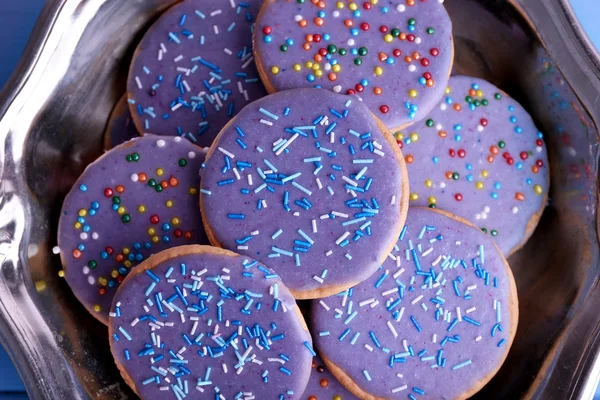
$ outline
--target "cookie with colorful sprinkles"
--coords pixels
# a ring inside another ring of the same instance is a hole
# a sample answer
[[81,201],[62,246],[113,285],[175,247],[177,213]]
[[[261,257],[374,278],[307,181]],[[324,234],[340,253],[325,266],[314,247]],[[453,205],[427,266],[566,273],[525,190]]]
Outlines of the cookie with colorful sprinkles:
[[223,126],[248,103],[264,96],[266,92],[260,80],[255,66],[252,48],[252,31],[262,0],[215,0],[211,1],[185,0],[166,11],[148,31],[140,43],[133,57],[127,85],[130,109],[139,132],[150,132],[163,135],[182,136],[202,147],[209,146]]
[[344,388],[329,371],[319,356],[315,356],[312,365],[312,373],[311,373],[308,385],[302,397],[303,400],[354,400],[358,398]]
[[453,63],[453,45],[451,21],[443,5],[443,0],[344,1],[326,0],[266,0],[258,17],[254,43],[258,69],[264,84],[269,92],[302,87],[321,87],[340,93],[357,95],[369,106],[370,110],[392,130],[397,130],[425,117],[443,95]]
[[436,207],[456,214],[472,222],[493,238],[506,257],[519,249],[532,234],[546,205],[549,187],[548,157],[543,135],[536,127],[528,112],[514,100],[493,85],[481,79],[463,76],[451,77],[445,96],[427,118],[396,136],[402,147],[409,172],[412,205]]
[[185,244],[208,244],[202,224],[198,203],[199,172],[205,157],[204,151],[183,138],[146,135],[132,140],[109,151],[87,167],[65,199],[61,212],[58,230],[58,246],[64,269],[64,276],[78,300],[101,322],[106,323],[113,297],[119,285],[132,268],[152,254],[168,248]]
[[465,220],[445,212],[412,206],[396,246],[378,272],[364,282],[336,296],[312,302],[311,331],[320,355],[329,369],[346,388],[362,399],[465,399],[476,393],[493,377],[505,360],[516,333],[518,318],[518,306],[515,282],[505,258],[491,239]]
[[355,98],[321,89],[294,89],[273,94],[248,105],[224,128],[209,151],[203,173],[200,201],[206,232],[213,245],[226,248],[257,259],[277,272],[297,299],[323,298],[348,288],[367,278],[376,271],[394,245],[406,217],[408,198],[408,180],[402,155],[392,135],[369,111],[365,104]]
[[205,246],[182,246],[161,252],[145,261],[124,280],[115,297],[109,322],[109,332],[111,351],[124,379],[142,399],[261,399],[286,400],[300,399],[309,379],[314,352],[310,335],[293,297],[277,275],[256,261],[226,250]]
[[135,137],[140,136],[133,122],[127,101],[127,97],[125,94],[119,101],[113,110],[109,119],[108,125],[104,135],[104,146],[105,150],[109,150]]

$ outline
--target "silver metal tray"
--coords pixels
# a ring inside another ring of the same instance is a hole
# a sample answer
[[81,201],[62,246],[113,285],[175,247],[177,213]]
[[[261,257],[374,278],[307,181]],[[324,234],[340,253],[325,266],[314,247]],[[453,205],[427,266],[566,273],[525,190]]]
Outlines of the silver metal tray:
[[[124,91],[129,59],[141,34],[162,10],[177,0],[49,0],[42,12],[20,66],[0,96],[0,338],[16,364],[32,399],[136,398],[121,379],[108,350],[107,331],[79,305],[59,273],[61,267],[59,257],[52,254],[61,201],[83,168],[102,152],[102,135],[111,109]],[[597,229],[598,128],[600,120],[600,59],[577,25],[566,0],[446,0],[446,6],[453,19],[456,47],[455,72],[483,77],[501,87],[527,107],[545,133],[551,157],[552,187],[549,205],[536,232],[527,246],[510,259],[517,281],[520,298],[520,320],[516,341],[502,370],[476,397],[481,398],[591,399],[600,375],[600,271]]]

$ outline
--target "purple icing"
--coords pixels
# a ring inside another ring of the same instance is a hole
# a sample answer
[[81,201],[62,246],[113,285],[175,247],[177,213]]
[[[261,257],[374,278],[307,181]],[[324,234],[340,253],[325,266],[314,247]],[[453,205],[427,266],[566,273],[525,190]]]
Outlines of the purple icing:
[[367,278],[377,269],[396,239],[405,217],[407,193],[402,193],[406,179],[404,166],[365,105],[355,98],[317,89],[297,89],[277,93],[259,100],[244,108],[216,140],[207,159],[202,181],[201,204],[205,220],[214,236],[214,241],[224,247],[256,258],[275,270],[297,298],[317,298],[335,293]]
[[255,34],[255,47],[264,81],[269,89],[280,90],[302,87],[322,87],[340,93],[357,94],[388,127],[396,129],[424,118],[442,96],[447,83],[453,60],[452,25],[442,0],[416,1],[413,6],[400,1],[360,2],[319,1],[325,5],[321,7],[313,1],[287,1],[267,0],[261,12]]
[[79,301],[102,322],[106,322],[113,297],[119,284],[132,268],[150,255],[171,247],[187,244],[208,244],[198,207],[199,171],[205,156],[203,151],[184,139],[147,135],[132,140],[108,152],[98,160],[87,167],[64,201],[58,229],[58,243],[67,281]]
[[517,301],[514,281],[503,257],[489,238],[476,229],[437,212],[422,208],[411,208],[396,247],[379,271],[370,278],[352,289],[336,296],[312,302],[311,331],[322,356],[340,368],[365,392],[374,396],[388,399],[423,398],[454,399],[478,389],[489,379],[503,361],[512,342],[516,326]]
[[528,239],[536,225],[545,204],[549,186],[548,159],[542,133],[538,131],[528,113],[514,100],[486,81],[476,78],[460,76],[450,78],[448,93],[425,120],[409,128],[396,138],[402,142],[404,156],[415,160],[406,164],[409,172],[412,205],[424,206],[433,204],[441,209],[454,213],[472,222],[492,237],[505,255],[513,253]]
[[184,136],[199,146],[209,146],[223,126],[248,103],[265,95],[265,90],[258,77],[252,52],[252,33],[254,21],[261,4],[261,0],[222,0],[204,1],[186,0],[168,10],[149,30],[138,47],[132,63],[128,83],[129,104],[136,124],[141,131],[173,136]]
[[[312,341],[304,326],[292,295],[273,272],[254,261],[241,256],[205,253],[180,255],[161,262],[150,270],[134,274],[125,281],[116,295],[109,323],[111,331],[111,350],[116,361],[131,378],[138,394],[145,400],[170,398],[209,399],[300,399],[309,378],[313,354]],[[206,246],[203,251],[212,251]]]
[[110,117],[107,129],[105,133],[105,149],[109,150],[131,139],[140,136],[132,120],[128,105],[126,96],[123,96],[116,105]]
[[303,400],[353,400],[358,398],[345,389],[329,371],[324,364],[320,357],[316,356],[313,360],[311,373],[308,385],[302,397]]

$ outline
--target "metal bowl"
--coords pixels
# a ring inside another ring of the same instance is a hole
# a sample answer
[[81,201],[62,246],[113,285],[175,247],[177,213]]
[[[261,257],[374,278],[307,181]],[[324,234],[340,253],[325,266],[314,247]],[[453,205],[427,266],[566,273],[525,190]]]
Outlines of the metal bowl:
[[[32,399],[136,398],[121,379],[109,352],[106,328],[87,313],[58,274],[61,269],[59,257],[52,254],[62,199],[84,167],[101,153],[103,133],[109,113],[125,90],[125,80],[131,55],[140,36],[160,12],[177,0],[49,0],[42,12],[20,66],[0,96],[0,338],[16,364]],[[599,252],[597,230],[598,124],[600,117],[600,59],[583,34],[565,0],[449,0],[445,4],[453,20],[456,49],[455,72],[485,78],[508,92],[529,109],[546,136],[551,159],[552,187],[550,201],[534,237],[509,260],[516,277],[520,298],[520,320],[516,340],[505,365],[496,377],[476,397],[481,398],[592,398],[600,373],[600,325]]]

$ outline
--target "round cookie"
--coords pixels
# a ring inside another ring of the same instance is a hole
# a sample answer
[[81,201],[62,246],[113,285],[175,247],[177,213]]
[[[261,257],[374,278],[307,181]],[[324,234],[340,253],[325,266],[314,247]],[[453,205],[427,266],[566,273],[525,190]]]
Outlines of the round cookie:
[[109,119],[108,125],[104,135],[104,149],[107,151],[133,138],[140,136],[133,122],[127,101],[127,97],[125,94],[119,101],[113,110]]
[[505,360],[517,329],[518,311],[516,286],[508,264],[492,240],[466,221],[447,213],[423,208],[411,208],[396,247],[379,271],[367,280],[337,296],[313,302],[311,310],[311,331],[324,362],[345,387],[362,399],[416,399],[421,398],[464,399],[474,394],[492,378]]
[[252,30],[262,0],[218,0],[208,1],[186,0],[170,8],[148,31],[138,46],[132,62],[127,85],[131,113],[139,131],[174,136],[183,136],[199,146],[209,146],[224,125],[248,103],[267,94],[257,73],[252,50]]
[[145,134],[113,149],[88,166],[64,200],[58,230],[58,244],[67,282],[80,302],[101,322],[106,323],[113,297],[120,283],[132,268],[152,254],[168,248],[185,244],[207,244],[208,240],[203,229],[198,203],[199,171],[206,155],[203,151],[186,140],[179,137],[163,137]]
[[164,251],[150,258],[126,278],[115,296],[109,326],[111,351],[125,380],[142,399],[186,398],[247,399],[300,399],[309,379],[313,354],[312,341],[303,318],[290,292],[273,272],[252,259],[221,249],[205,246],[184,246]]
[[296,89],[277,93],[254,102],[242,110],[219,135],[208,154],[202,180],[201,207],[207,234],[213,245],[230,249],[255,258],[276,271],[297,299],[321,298],[336,293],[360,282],[376,271],[395,243],[406,216],[408,193],[406,170],[399,148],[385,127],[373,117],[366,106],[355,98],[320,89]]
[[397,135],[403,149],[409,173],[411,194],[411,205],[436,207],[453,213],[474,223],[484,232],[491,235],[502,252],[507,256],[519,249],[532,234],[546,204],[549,186],[548,159],[542,133],[538,131],[528,113],[515,101],[490,83],[477,78],[459,76],[451,78],[444,98],[426,119]]
[[302,397],[303,400],[353,400],[358,398],[346,390],[328,370],[319,356],[315,356],[312,363],[312,370],[308,385]]
[[267,0],[262,7],[257,23],[254,42],[258,69],[264,84],[269,92],[302,87],[321,87],[341,93],[358,95],[369,107],[371,111],[391,129],[399,129],[425,117],[443,95],[453,63],[452,24],[441,0],[408,0],[347,2],[330,0],[301,1]]

